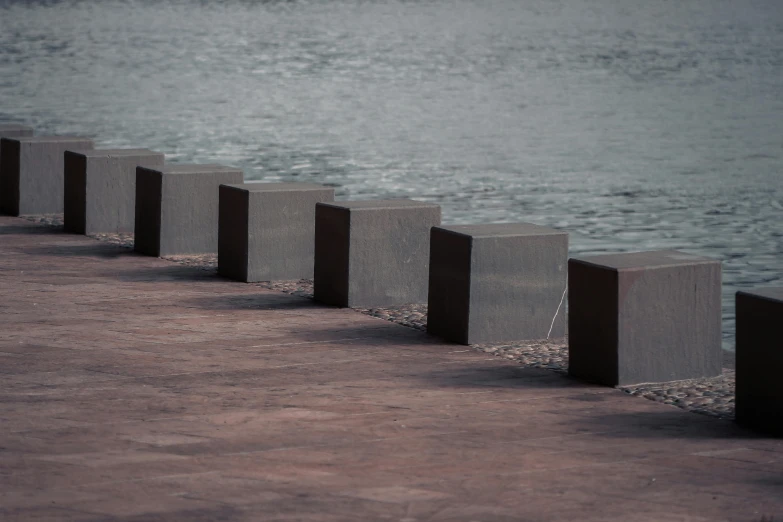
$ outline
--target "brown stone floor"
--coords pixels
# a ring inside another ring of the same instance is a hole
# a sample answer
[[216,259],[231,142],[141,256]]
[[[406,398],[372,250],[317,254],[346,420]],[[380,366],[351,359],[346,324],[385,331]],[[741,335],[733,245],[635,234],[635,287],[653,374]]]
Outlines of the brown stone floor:
[[694,414],[609,389],[582,384],[546,370],[526,369],[512,362],[439,341],[422,333],[348,310],[315,305],[312,301],[218,278],[210,273],[133,253],[80,236],[68,235],[15,218],[0,218],[0,521],[277,521],[502,521],[591,520],[656,521],[783,520],[783,441],[756,436],[725,421]]

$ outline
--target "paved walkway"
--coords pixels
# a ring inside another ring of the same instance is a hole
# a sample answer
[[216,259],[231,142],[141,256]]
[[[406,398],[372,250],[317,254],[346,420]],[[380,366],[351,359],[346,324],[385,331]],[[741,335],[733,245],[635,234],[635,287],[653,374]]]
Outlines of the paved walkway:
[[754,436],[729,422],[701,416],[609,389],[582,384],[548,371],[532,369],[431,338],[426,334],[351,311],[316,305],[312,301],[221,279],[211,274],[16,219],[0,217],[0,520],[7,521],[218,521],[500,521],[591,520],[654,521],[783,520],[783,442]]

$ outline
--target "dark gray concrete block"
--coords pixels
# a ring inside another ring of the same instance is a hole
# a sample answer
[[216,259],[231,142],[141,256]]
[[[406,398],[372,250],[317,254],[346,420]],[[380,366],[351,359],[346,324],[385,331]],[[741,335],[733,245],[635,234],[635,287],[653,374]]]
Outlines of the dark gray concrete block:
[[168,165],[156,168],[136,167],[136,180],[135,235],[134,247],[136,251],[149,255],[158,256],[185,254],[218,253],[219,188],[220,184],[234,184],[243,182],[243,172],[230,166],[208,165]]
[[218,272],[227,277],[244,282],[279,280],[312,279],[314,262],[315,211],[316,203],[334,201],[334,189],[323,185],[303,183],[247,183],[235,185],[220,185],[218,260]]
[[[34,133],[33,128],[28,126],[15,124],[0,124],[0,138],[7,137],[31,137]],[[2,159],[0,155],[0,169],[2,164]],[[1,149],[0,152],[1,155]]]
[[719,261],[676,251],[654,251],[634,253],[602,255],[570,259],[568,303],[569,373],[578,378],[611,386],[690,379],[719,375],[722,370],[721,331],[721,266]]
[[409,200],[379,200],[316,204],[314,295],[316,300],[332,305],[368,307],[396,305],[410,303],[423,303],[427,301],[430,228],[440,224],[441,212],[438,205]]
[[546,338],[551,330],[551,337],[563,337],[565,333],[565,305],[562,301],[566,287],[566,270],[568,255],[568,233],[527,223],[511,223],[434,227],[431,233],[427,332],[458,343],[467,344]]
[[736,393],[735,412],[737,422],[753,429],[783,437],[783,328],[783,287],[758,289],[736,292]]
[[43,137],[21,137],[0,139],[0,212],[11,215],[57,213],[63,213],[64,189],[64,152],[68,150],[83,149],[93,149],[93,141],[85,138],[58,136],[45,136]]
[[101,149],[103,150],[66,151],[64,161],[64,229],[68,232],[83,234],[102,233],[130,233],[134,231],[135,216],[136,166],[157,167],[164,165],[164,154],[144,149]]

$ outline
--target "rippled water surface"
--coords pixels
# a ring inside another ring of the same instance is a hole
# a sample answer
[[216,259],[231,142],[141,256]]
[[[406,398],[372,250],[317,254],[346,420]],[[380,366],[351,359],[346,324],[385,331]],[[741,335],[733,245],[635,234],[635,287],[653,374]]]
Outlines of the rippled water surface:
[[569,230],[573,254],[675,247],[724,261],[724,348],[733,348],[733,292],[740,288],[783,284],[783,3],[778,0],[613,0],[249,1],[29,2],[0,0],[0,121],[29,122],[41,133],[72,133],[95,137],[101,147],[146,147],[165,152],[172,161],[218,162],[243,167],[248,179],[313,181],[333,184],[343,199],[413,197],[442,204],[445,223],[527,221]]

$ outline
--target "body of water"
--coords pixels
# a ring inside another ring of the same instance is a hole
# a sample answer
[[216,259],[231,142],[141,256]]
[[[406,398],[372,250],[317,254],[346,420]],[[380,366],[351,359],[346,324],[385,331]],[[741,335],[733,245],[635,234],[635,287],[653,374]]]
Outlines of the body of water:
[[32,124],[38,132],[95,136],[99,147],[145,147],[165,152],[170,161],[223,163],[244,168],[247,179],[320,182],[334,185],[341,199],[413,197],[442,204],[444,223],[527,221],[570,231],[572,254],[675,248],[724,261],[724,348],[733,349],[733,293],[740,288],[783,284],[783,3],[778,0],[468,0],[392,1],[348,0],[285,1],[0,1],[0,121]]

